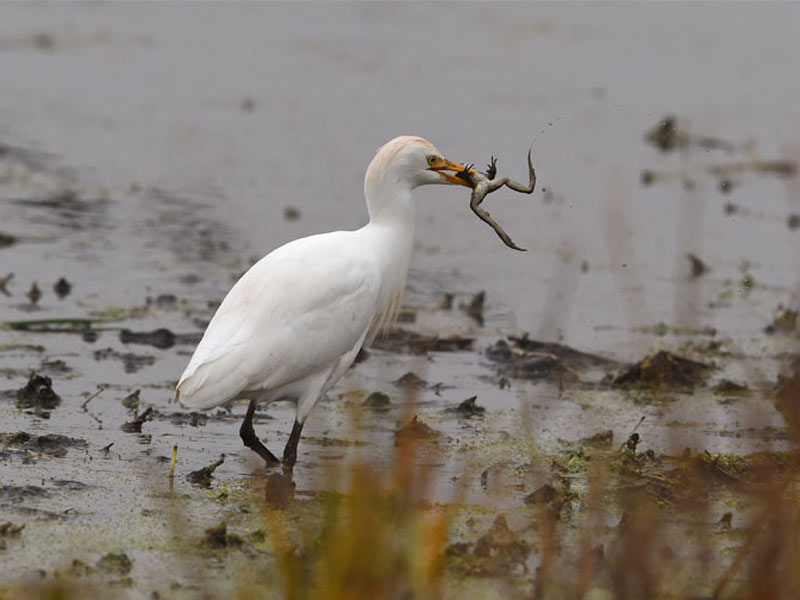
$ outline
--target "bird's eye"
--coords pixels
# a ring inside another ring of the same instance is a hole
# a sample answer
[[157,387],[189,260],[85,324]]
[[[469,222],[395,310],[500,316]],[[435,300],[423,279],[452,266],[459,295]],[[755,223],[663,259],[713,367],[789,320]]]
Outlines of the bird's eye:
[[433,155],[432,155],[428,157],[428,164],[432,166],[436,164],[437,160],[437,157]]

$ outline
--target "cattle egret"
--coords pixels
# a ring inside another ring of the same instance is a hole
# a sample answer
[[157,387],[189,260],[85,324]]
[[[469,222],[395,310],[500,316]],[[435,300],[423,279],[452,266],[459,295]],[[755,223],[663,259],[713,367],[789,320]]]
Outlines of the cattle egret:
[[381,146],[368,168],[363,185],[370,222],[355,231],[338,231],[305,237],[280,246],[256,263],[235,283],[215,313],[177,386],[176,396],[185,408],[208,409],[239,399],[249,399],[249,405],[239,433],[245,445],[270,464],[280,462],[255,435],[252,421],[257,405],[283,399],[296,400],[296,419],[283,455],[283,464],[290,467],[295,463],[302,426],[316,404],[352,364],[360,349],[395,321],[405,285],[413,240],[414,221],[413,188],[428,184],[471,185],[465,180],[447,172],[462,172],[466,166],[446,160],[432,144],[420,137],[400,136]]

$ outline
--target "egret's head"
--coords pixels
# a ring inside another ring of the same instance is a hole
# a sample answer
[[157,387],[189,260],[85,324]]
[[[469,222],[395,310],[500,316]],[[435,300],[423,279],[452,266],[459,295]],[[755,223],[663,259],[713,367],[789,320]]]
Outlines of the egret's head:
[[470,186],[466,181],[452,174],[463,170],[465,166],[447,159],[429,142],[422,138],[413,136],[400,136],[390,141],[380,148],[367,170],[365,185],[369,195],[370,190],[375,191],[385,185],[397,185],[406,186],[410,189],[421,185],[432,184],[452,184]]

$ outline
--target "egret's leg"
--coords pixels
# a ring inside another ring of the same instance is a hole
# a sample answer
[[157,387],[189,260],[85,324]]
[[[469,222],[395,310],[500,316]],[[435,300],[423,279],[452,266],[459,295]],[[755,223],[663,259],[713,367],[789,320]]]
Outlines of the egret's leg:
[[256,435],[253,426],[253,418],[256,407],[256,400],[251,400],[244,420],[240,429],[240,436],[245,446],[257,453],[267,464],[276,464],[280,462],[262,443]]
[[291,467],[295,464],[297,455],[297,448],[303,427],[303,423],[295,420],[293,428],[284,450],[283,457],[283,462],[284,466]]

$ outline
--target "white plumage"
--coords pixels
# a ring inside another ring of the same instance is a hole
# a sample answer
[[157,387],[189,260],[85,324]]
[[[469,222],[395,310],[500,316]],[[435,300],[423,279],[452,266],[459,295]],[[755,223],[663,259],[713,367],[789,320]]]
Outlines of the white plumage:
[[245,443],[269,462],[277,459],[251,434],[255,403],[293,397],[298,403],[295,426],[284,454],[284,463],[293,464],[302,425],[316,403],[353,362],[361,347],[371,342],[380,329],[391,325],[401,302],[413,240],[414,214],[411,190],[416,186],[432,183],[467,184],[445,171],[462,171],[463,166],[443,159],[435,147],[421,138],[402,135],[382,146],[369,166],[365,180],[365,194],[371,221],[356,231],[338,231],[298,239],[276,249],[250,268],[234,285],[218,309],[177,385],[177,396],[184,407],[208,409],[242,397],[251,401],[241,434]]

